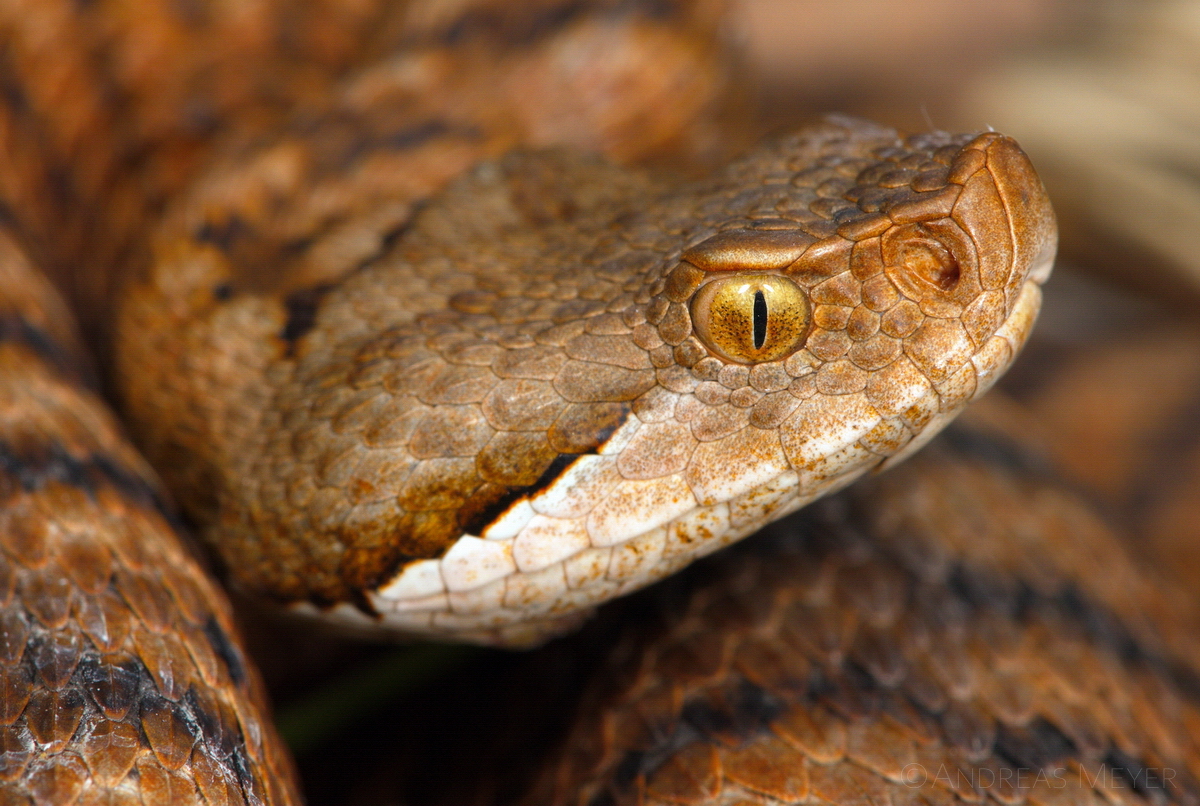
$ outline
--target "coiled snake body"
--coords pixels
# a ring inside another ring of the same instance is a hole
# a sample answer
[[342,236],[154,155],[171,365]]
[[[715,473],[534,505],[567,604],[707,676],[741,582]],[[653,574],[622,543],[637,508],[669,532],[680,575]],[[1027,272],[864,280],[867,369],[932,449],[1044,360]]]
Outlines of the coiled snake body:
[[5,795],[45,802],[139,793],[143,802],[284,802],[295,797],[285,761],[253,703],[259,685],[236,645],[227,608],[172,534],[156,481],[90,392],[68,317],[30,261],[55,274],[96,324],[105,299],[113,302],[111,377],[135,437],[233,581],[309,611],[375,628],[509,645],[536,643],[573,625],[595,604],[644,585],[921,446],[1005,370],[1028,336],[1055,250],[1054,219],[1030,164],[1013,141],[998,134],[911,136],[841,117],[758,148],[705,180],[675,184],[567,150],[505,152],[518,145],[599,150],[621,160],[704,143],[702,116],[717,85],[705,48],[675,33],[704,27],[703,11],[622,3],[469,9],[451,20],[421,20],[420,8],[257,3],[239,7],[104,3],[3,9],[10,89],[5,107],[4,466],[2,765]]

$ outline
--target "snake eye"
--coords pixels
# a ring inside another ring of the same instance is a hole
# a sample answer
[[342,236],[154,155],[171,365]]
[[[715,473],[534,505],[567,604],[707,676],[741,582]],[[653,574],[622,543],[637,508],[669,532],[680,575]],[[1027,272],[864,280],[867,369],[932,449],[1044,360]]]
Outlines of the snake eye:
[[730,361],[747,364],[776,360],[792,353],[802,345],[810,324],[810,304],[804,292],[790,279],[773,275],[753,275],[720,278],[704,285],[696,292],[691,304],[692,321],[696,334],[713,352]]

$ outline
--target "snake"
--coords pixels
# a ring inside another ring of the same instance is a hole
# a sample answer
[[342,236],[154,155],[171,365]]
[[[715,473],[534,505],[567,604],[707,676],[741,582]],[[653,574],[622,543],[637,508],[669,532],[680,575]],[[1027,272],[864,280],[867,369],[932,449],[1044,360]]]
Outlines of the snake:
[[[293,772],[262,707],[262,684],[240,645],[230,608],[181,533],[197,533],[222,578],[296,612],[362,630],[526,648],[577,627],[598,604],[650,584],[855,480],[906,460],[998,379],[1028,338],[1056,252],[1055,217],[1029,160],[1012,139],[995,132],[911,134],[840,116],[756,147],[700,178],[632,164],[664,153],[702,155],[716,148],[707,116],[723,91],[705,5],[624,2],[500,4],[140,3],[12,3],[0,13],[4,42],[3,310],[4,412],[2,786],[13,802],[299,802]],[[672,803],[684,797],[648,774],[680,766],[639,750],[632,781]],[[103,403],[100,389],[115,399],[124,427]]]

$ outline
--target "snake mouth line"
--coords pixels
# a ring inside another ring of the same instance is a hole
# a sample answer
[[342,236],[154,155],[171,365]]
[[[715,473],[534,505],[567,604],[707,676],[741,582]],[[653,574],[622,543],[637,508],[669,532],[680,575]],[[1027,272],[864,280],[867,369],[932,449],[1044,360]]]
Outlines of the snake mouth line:
[[415,561],[367,597],[376,616],[342,604],[323,614],[368,628],[427,634],[453,629],[462,639],[487,644],[530,645],[578,624],[597,603],[641,587],[757,530],[766,522],[788,514],[815,499],[845,487],[866,472],[887,468],[904,460],[940,432],[965,404],[990,388],[1024,346],[1041,304],[1040,286],[1048,272],[1040,266],[1023,283],[1011,312],[994,334],[967,362],[975,382],[967,394],[960,393],[889,456],[859,449],[870,428],[860,427],[839,446],[825,446],[828,456],[855,456],[855,466],[799,465],[783,454],[757,463],[736,485],[699,499],[682,476],[642,483],[615,493],[625,510],[617,518],[629,531],[621,539],[596,537],[587,517],[564,521],[538,513],[545,500],[558,500],[600,479],[617,454],[642,424],[633,416],[597,454],[575,458],[542,492],[522,499],[479,535],[463,535],[441,558]]

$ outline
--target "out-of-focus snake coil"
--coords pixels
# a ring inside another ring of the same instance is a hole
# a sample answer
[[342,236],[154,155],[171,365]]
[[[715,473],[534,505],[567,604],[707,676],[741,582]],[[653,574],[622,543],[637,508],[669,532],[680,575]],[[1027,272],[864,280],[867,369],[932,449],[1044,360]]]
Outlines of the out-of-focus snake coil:
[[[14,0],[0,5],[0,619],[0,798],[16,803],[289,803],[299,797],[223,599],[176,532],[175,500],[231,583],[307,613],[362,628],[510,646],[533,645],[576,626],[597,604],[644,586],[921,447],[1002,374],[1028,337],[1057,245],[1053,214],[1027,157],[1000,133],[911,135],[840,117],[757,147],[704,178],[684,181],[628,164],[702,161],[721,149],[714,114],[725,93],[714,4],[678,2],[385,3]],[[683,682],[652,670],[621,696],[655,704],[628,704],[545,779],[538,798],[677,802],[845,800],[842,761],[890,782],[891,798],[1017,801],[1025,791],[913,779],[905,747],[933,747],[952,765],[1118,764],[1145,772],[1129,798],[1195,800],[1195,650],[1184,638],[1091,645],[1092,631],[1067,624],[1105,683],[988,676],[1021,652],[981,655],[961,629],[992,596],[975,566],[995,557],[936,529],[930,556],[916,559],[844,539],[806,544],[793,588],[731,572],[730,613],[695,599],[682,617],[696,633],[734,613],[735,628],[763,640],[722,638],[720,669],[741,676],[702,707]],[[995,627],[1007,642],[1045,648],[1046,619],[1124,619],[1126,633],[1159,615],[1164,599],[1057,584],[1075,569],[1061,556],[1044,574],[1017,575],[1026,638]],[[149,465],[129,445],[94,390],[103,376]],[[886,689],[880,720],[844,719]],[[1094,777],[1070,792],[1123,797]],[[638,725],[636,713],[659,713],[661,694],[678,715]],[[1183,729],[1166,714],[1174,695],[1186,701]],[[1075,717],[1107,694],[1107,716]],[[59,293],[79,312],[79,333]]]

